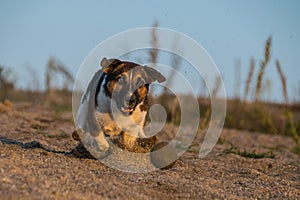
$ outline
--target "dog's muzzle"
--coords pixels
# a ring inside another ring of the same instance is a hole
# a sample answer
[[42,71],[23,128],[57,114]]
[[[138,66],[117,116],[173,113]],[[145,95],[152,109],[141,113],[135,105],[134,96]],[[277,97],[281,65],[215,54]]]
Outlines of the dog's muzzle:
[[122,112],[127,115],[131,114],[135,109],[136,103],[136,102],[132,95],[128,95],[124,98],[124,102],[122,107],[121,108]]

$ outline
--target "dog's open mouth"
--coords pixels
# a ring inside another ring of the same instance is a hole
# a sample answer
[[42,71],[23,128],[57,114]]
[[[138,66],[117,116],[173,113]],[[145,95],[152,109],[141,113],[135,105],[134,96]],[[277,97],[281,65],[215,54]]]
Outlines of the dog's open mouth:
[[129,114],[133,112],[135,110],[133,108],[125,107],[121,107],[122,112],[126,114]]

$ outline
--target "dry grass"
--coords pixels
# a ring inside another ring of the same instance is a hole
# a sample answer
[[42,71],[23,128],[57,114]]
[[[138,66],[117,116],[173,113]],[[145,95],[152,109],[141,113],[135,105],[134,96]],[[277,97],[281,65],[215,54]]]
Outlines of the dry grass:
[[154,22],[151,34],[151,44],[152,48],[149,51],[150,59],[149,57],[149,62],[154,64],[157,63],[158,55],[159,52],[158,47],[159,47],[157,33],[158,22],[156,22],[158,21]]
[[265,46],[264,56],[264,60],[262,60],[260,64],[260,68],[257,79],[255,95],[255,100],[257,101],[259,100],[262,86],[262,82],[265,71],[265,69],[270,60],[271,55],[272,37],[270,36],[267,40]]
[[7,112],[13,108],[13,104],[8,100],[4,100],[4,101],[2,104],[0,101],[0,113],[3,112]]
[[244,95],[244,101],[246,101],[248,96],[251,83],[255,68],[255,59],[253,58],[250,59],[250,64],[247,78],[245,86]]
[[[74,82],[74,78],[68,70],[66,66],[61,62],[53,57],[49,59],[47,67],[45,76],[46,76],[45,82],[46,88],[45,95],[45,100],[43,104],[45,106],[50,106],[57,105],[53,107],[56,111],[65,110],[65,109],[70,110],[71,105],[64,103],[70,101],[65,101],[65,98],[69,96],[71,97],[71,89]],[[65,79],[64,81],[62,89],[55,85],[56,79],[57,76],[61,76]]]
[[[166,80],[166,83],[164,89],[164,93],[166,93],[168,92],[168,88],[172,88],[171,87],[174,81],[174,76],[176,71],[178,71],[181,65],[182,59],[181,61],[181,57],[174,53],[172,55],[171,61],[171,65],[170,65],[173,69],[168,76]],[[173,48],[173,52],[177,52],[179,50],[178,43],[178,38],[176,38],[174,39]]]
[[286,105],[287,104],[289,103],[287,89],[286,78],[281,68],[281,66],[279,60],[276,60],[276,66],[278,73],[280,76],[281,81],[282,85],[283,94],[285,101]]
[[47,68],[46,71],[46,84],[45,82],[46,87],[46,91],[52,90],[53,89],[57,89],[56,86],[51,84],[51,83],[55,82],[55,76],[58,75],[62,75],[66,79],[64,83],[63,89],[68,90],[68,86],[72,85],[74,81],[74,79],[70,72],[68,70],[66,66],[56,59],[54,58],[50,58],[48,62]]
[[15,86],[14,82],[10,79],[11,71],[8,70],[1,66],[0,67],[0,102],[5,101],[6,97],[7,99],[8,93],[9,91],[14,90]]
[[235,74],[234,89],[235,91],[234,98],[240,99],[242,97],[240,96],[241,90],[240,92],[241,84],[241,61],[238,59],[236,59],[234,63],[235,63]]

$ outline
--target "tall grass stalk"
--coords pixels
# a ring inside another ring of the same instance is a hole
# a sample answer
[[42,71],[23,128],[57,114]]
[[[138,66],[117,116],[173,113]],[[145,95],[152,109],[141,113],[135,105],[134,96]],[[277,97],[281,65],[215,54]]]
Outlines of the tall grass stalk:
[[14,81],[10,79],[11,71],[4,69],[4,67],[0,66],[0,102],[4,101],[7,97],[7,93],[15,88],[15,83]]
[[281,80],[283,93],[285,101],[284,111],[285,111],[287,123],[288,123],[288,129],[286,130],[287,134],[291,135],[296,143],[295,152],[299,154],[300,144],[299,136],[297,132],[297,125],[295,122],[293,114],[291,110],[287,105],[289,104],[288,97],[287,89],[286,78],[282,70],[279,60],[276,60],[276,67]]
[[240,100],[241,96],[240,97],[241,90],[240,92],[241,82],[241,62],[238,58],[238,60],[235,60],[235,98]]
[[150,56],[149,61],[151,63],[155,63],[153,64],[157,63],[158,55],[158,42],[157,31],[158,23],[156,20],[153,25],[152,31],[151,34],[151,44],[152,48],[150,48],[149,53]]
[[[178,70],[180,68],[181,62],[182,61],[180,56],[174,53],[172,55],[171,62],[171,66],[173,69],[168,76],[164,89],[164,93],[166,93],[168,89],[169,88],[171,87],[174,81],[175,74]],[[178,45],[178,38],[176,38],[174,39],[173,48],[173,52],[177,52],[179,50]]]
[[259,74],[258,74],[256,87],[255,96],[255,100],[258,101],[259,99],[262,86],[262,82],[265,70],[266,67],[270,60],[271,55],[272,37],[270,36],[267,40],[265,46],[264,56],[264,60],[261,61],[260,66]]
[[56,87],[51,85],[51,81],[54,82],[54,77],[55,73],[57,75],[61,74],[66,79],[64,83],[64,89],[68,90],[68,86],[72,85],[74,82],[74,78],[70,72],[68,70],[66,66],[56,59],[52,57],[52,58],[49,59],[47,67],[45,77],[46,75],[45,83],[46,87],[46,91],[49,92],[50,90],[55,88]]
[[284,74],[283,73],[279,60],[276,60],[276,67],[281,80],[283,93],[285,102],[287,104],[289,103],[287,89],[286,78]]
[[221,77],[219,76],[217,76],[215,80],[215,84],[212,90],[211,97],[211,98],[215,99],[213,98],[217,98],[216,97],[221,85]]
[[255,66],[255,62],[254,58],[251,58],[250,60],[250,64],[247,78],[245,86],[244,95],[244,101],[246,101],[248,96],[251,83],[254,72]]

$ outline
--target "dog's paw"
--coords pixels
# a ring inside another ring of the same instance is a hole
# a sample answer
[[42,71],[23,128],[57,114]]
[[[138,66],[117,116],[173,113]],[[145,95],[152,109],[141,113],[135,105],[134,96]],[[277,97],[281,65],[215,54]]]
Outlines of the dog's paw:
[[91,136],[89,133],[85,133],[83,129],[81,128],[77,128],[72,134],[73,139],[81,142],[83,145],[89,152],[94,158],[98,159],[102,159],[108,155],[109,153],[110,155],[110,146],[102,132],[96,137]]
[[109,145],[98,144],[100,143],[93,137],[85,137],[85,138],[81,140],[81,142],[83,145],[89,152],[94,158],[98,159],[102,159],[106,157],[106,156],[110,154],[110,150]]
[[77,130],[74,130],[72,133],[72,138],[77,141],[80,141],[80,138],[77,132]]
[[103,130],[105,134],[106,135],[111,137],[118,136],[122,133],[122,130],[116,127],[104,127]]

